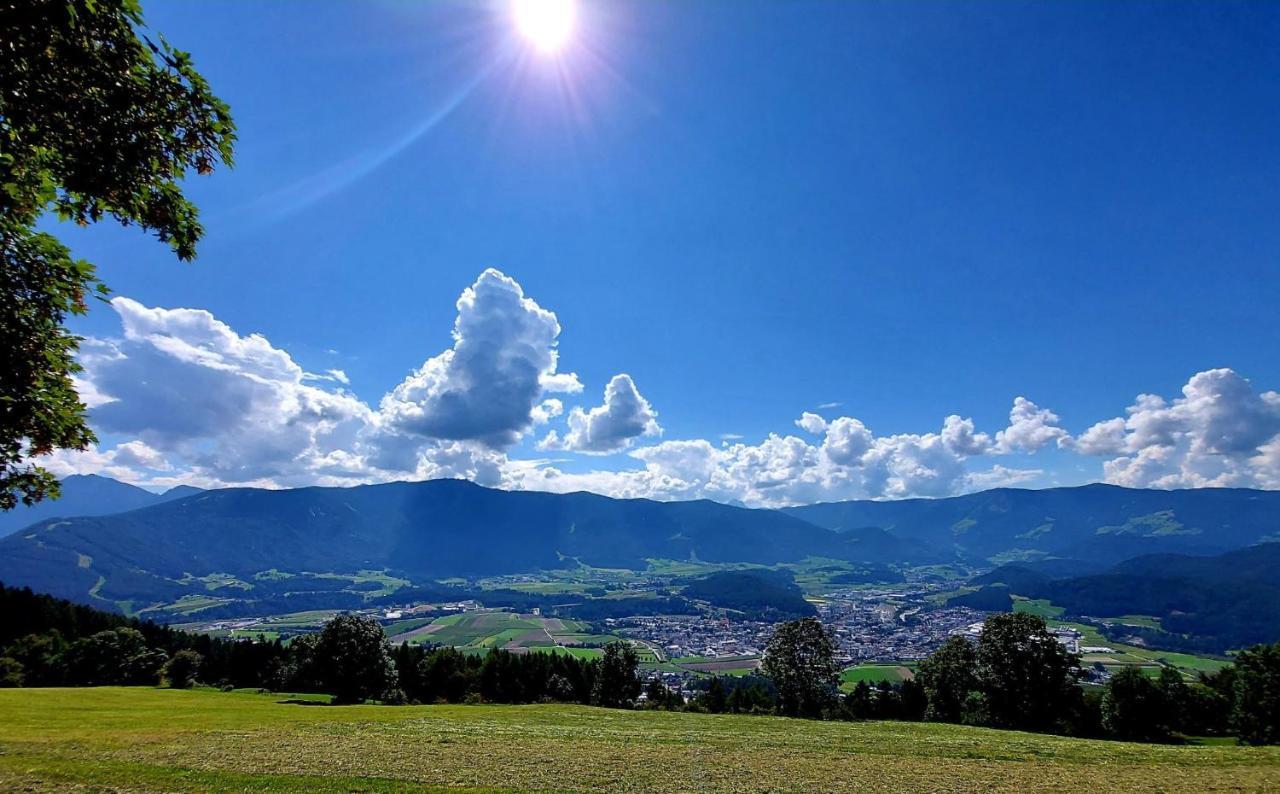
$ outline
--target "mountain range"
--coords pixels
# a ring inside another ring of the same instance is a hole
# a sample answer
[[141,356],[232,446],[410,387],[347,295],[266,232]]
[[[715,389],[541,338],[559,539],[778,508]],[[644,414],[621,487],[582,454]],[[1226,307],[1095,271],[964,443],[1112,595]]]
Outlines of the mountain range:
[[43,520],[60,517],[98,516],[123,512],[153,505],[198,493],[200,489],[189,486],[177,486],[159,494],[109,478],[96,475],[72,475],[61,480],[61,497],[55,500],[46,500],[30,506],[20,505],[12,511],[0,512],[0,537],[8,535],[22,528]]
[[1280,540],[1280,491],[1231,489],[1141,490],[1100,484],[1038,490],[1001,488],[950,498],[826,503],[784,509],[785,514],[843,533],[877,527],[887,533],[967,560],[1006,560],[1048,557],[1114,562],[1153,552],[1214,554],[1270,540]]
[[417,583],[453,576],[477,577],[587,564],[644,570],[650,559],[776,564],[820,557],[865,563],[907,565],[962,561],[975,566],[1017,561],[1085,559],[1098,566],[1151,553],[1219,553],[1280,537],[1280,492],[1227,489],[1148,491],[1096,485],[1038,491],[1001,489],[945,499],[822,504],[781,510],[748,509],[707,501],[661,502],[576,493],[507,492],[453,479],[350,487],[274,490],[239,488],[137,497],[128,486],[101,478],[67,479],[67,499],[93,487],[105,495],[95,503],[59,501],[46,508],[52,515],[0,540],[0,581],[90,603],[153,603],[205,592],[208,577],[229,576],[248,581],[266,571],[328,573],[391,569]]

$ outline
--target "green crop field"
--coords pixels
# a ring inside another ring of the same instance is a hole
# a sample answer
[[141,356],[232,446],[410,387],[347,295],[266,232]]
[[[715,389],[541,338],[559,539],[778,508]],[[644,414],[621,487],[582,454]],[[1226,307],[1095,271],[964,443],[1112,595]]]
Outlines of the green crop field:
[[842,670],[840,679],[842,691],[852,691],[856,684],[863,681],[873,685],[885,681],[896,684],[913,677],[914,673],[910,667],[897,664],[879,664],[865,663]]
[[1013,607],[1015,612],[1023,612],[1031,614],[1047,619],[1058,618],[1065,612],[1064,608],[1052,605],[1047,599],[1031,599],[1016,597]]
[[1275,790],[1280,787],[1280,748],[1244,748],[1232,746],[1158,746],[1083,740],[932,724],[811,722],[778,718],[610,710],[558,705],[511,706],[337,707],[288,703],[285,695],[104,688],[0,690],[0,790],[263,791],[555,790],[700,791],[781,790],[968,791],[1159,790],[1168,791]]
[[[401,621],[406,624],[416,622],[420,624],[398,632],[393,636],[393,642],[405,641],[449,645],[469,652],[503,648],[538,650],[550,650],[562,644],[600,646],[620,638],[610,635],[598,635],[587,633],[589,626],[584,622],[519,614],[502,611],[477,611],[445,616],[432,621]],[[563,648],[582,658],[596,658],[601,652],[595,649]],[[652,652],[645,649],[639,649],[643,660],[646,654],[652,657]]]

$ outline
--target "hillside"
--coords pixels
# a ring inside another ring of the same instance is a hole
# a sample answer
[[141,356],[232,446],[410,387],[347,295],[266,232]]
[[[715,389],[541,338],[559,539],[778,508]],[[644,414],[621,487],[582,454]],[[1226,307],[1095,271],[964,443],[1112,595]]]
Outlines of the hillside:
[[922,543],[972,559],[1058,557],[1113,563],[1143,554],[1158,553],[1212,554],[1280,538],[1280,492],[1241,489],[1141,490],[1098,484],[1079,487],[1038,490],[998,489],[950,498],[889,501],[853,501],[787,508],[785,513],[843,533],[855,528],[878,527],[901,539]]
[[139,791],[269,790],[276,791],[401,791],[439,786],[457,790],[598,790],[731,792],[743,790],[1042,791],[1149,791],[1262,790],[1280,788],[1280,749],[1224,746],[1157,746],[1083,740],[936,724],[815,722],[780,718],[614,710],[554,705],[519,706],[313,707],[291,704],[287,695],[103,688],[88,690],[0,690],[0,790],[63,790],[82,786]]
[[[1267,543],[1214,556],[1150,555],[1130,559],[1100,572],[1083,575],[1056,575],[1052,566],[1005,565],[970,581],[983,589],[952,599],[952,603],[993,610],[1008,609],[1010,594],[1046,599],[1071,614],[1104,617],[1145,615],[1157,617],[1164,632],[1173,635],[1189,635],[1206,641],[1219,652],[1256,643],[1273,641],[1280,633],[1280,543]],[[1177,636],[1151,637],[1158,640],[1177,642]],[[1065,565],[1056,570],[1065,572],[1075,566]]]
[[722,571],[689,581],[682,594],[687,598],[705,601],[713,605],[731,610],[743,619],[777,621],[809,616],[816,614],[814,606],[806,600],[790,574],[784,571],[751,569],[738,571]]
[[733,507],[709,501],[663,503],[644,500],[619,500],[586,493],[560,494],[497,491],[455,479],[342,488],[308,488],[289,490],[227,489],[207,492],[124,514],[46,521],[0,541],[0,581],[82,601],[94,595],[106,602],[129,600],[148,602],[207,591],[200,579],[217,573],[249,581],[263,571],[353,572],[365,569],[394,569],[418,581],[438,577],[499,574],[562,567],[576,560],[596,566],[646,568],[648,558],[773,564],[816,556],[842,558],[856,545],[837,533],[777,512]]
[[[0,581],[103,606],[132,603],[135,607],[208,593],[213,587],[252,587],[256,598],[277,597],[290,590],[296,610],[361,602],[359,594],[332,592],[351,588],[313,575],[283,583],[262,576],[271,571],[322,574],[389,570],[422,586],[437,578],[521,573],[577,565],[644,570],[650,559],[771,564],[827,557],[876,566],[926,564],[964,559],[974,564],[1014,559],[1051,579],[1098,573],[1109,564],[1143,554],[1178,552],[1213,554],[1277,535],[1280,493],[1242,490],[1139,491],[1103,486],[1033,491],[1002,489],[948,499],[824,504],[781,511],[754,510],[707,501],[673,502],[615,499],[587,493],[506,492],[455,480],[277,491],[243,488],[158,496],[102,478],[69,478],[67,509],[86,513],[78,517],[46,519],[0,540]],[[159,502],[112,515],[91,515],[133,503],[126,497]]]
[[95,475],[73,475],[61,480],[62,496],[58,499],[49,499],[30,506],[20,505],[10,512],[0,512],[0,538],[40,521],[61,517],[109,515],[153,505],[201,492],[189,486],[179,486],[158,494],[112,479]]

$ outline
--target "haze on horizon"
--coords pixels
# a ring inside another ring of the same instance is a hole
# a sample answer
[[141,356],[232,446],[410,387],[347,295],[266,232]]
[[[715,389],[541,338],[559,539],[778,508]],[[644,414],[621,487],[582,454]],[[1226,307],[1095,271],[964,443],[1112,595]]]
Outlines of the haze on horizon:
[[1157,4],[1060,5],[984,3],[909,9],[891,4],[818,5],[581,3],[555,19],[513,17],[509,3],[322,6],[148,2],[147,21],[184,47],[234,111],[240,132],[236,167],[188,185],[209,229],[195,267],[175,267],[164,248],[131,228],[56,229],[78,254],[95,261],[116,295],[74,326],[84,337],[80,385],[101,443],[84,453],[57,452],[47,463],[57,474],[96,473],[147,486],[333,485],[453,476],[505,488],[781,505],[859,498],[942,496],[1004,485],[1042,487],[1099,481],[1135,487],[1280,487],[1280,278],[1277,273],[1280,152],[1274,144],[1280,8],[1200,5],[1169,15]]

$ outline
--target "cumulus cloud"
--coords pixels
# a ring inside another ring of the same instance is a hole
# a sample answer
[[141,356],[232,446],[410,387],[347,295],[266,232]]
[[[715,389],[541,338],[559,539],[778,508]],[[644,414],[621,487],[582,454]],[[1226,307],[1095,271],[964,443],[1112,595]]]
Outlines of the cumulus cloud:
[[162,453],[139,441],[120,443],[111,449],[103,449],[98,445],[91,445],[84,451],[58,450],[40,460],[42,465],[59,477],[81,474],[98,474],[129,482],[145,480],[150,473],[171,471],[173,467]]
[[1050,410],[1041,408],[1026,398],[1020,396],[1015,399],[1009,415],[1009,427],[996,434],[996,448],[1003,453],[1023,452],[1034,453],[1050,443],[1055,443],[1059,446],[1066,446],[1070,440],[1070,434],[1059,426],[1059,417]]
[[205,310],[148,307],[122,296],[111,301],[122,327],[120,338],[85,340],[80,359],[85,368],[76,383],[91,407],[90,421],[100,432],[126,439],[112,450],[62,454],[50,462],[60,472],[73,473],[87,467],[134,481],[165,470],[199,485],[242,484],[267,485],[344,484],[402,477],[464,477],[488,484],[502,483],[506,449],[535,424],[545,423],[564,413],[563,403],[543,393],[581,391],[576,374],[556,372],[558,321],[524,294],[518,283],[495,270],[487,270],[458,298],[453,347],[432,358],[385,396],[376,411],[342,388],[350,381],[339,368],[312,374],[260,334],[239,334]]
[[874,437],[861,421],[850,417],[840,417],[827,424],[825,437],[822,446],[827,458],[838,465],[859,465],[874,443]]
[[637,437],[658,435],[662,432],[657,420],[657,414],[636,387],[632,378],[626,373],[615,375],[605,387],[603,404],[586,411],[576,406],[570,413],[568,419],[568,430],[562,438],[553,430],[538,446],[543,449],[569,450],[591,454],[606,454],[624,449]]
[[524,295],[521,285],[496,269],[488,269],[458,298],[452,348],[432,358],[383,398],[379,408],[381,425],[390,432],[412,437],[476,442],[496,450],[514,444],[534,423],[533,413],[548,385],[556,391],[573,391],[577,376],[557,373],[557,339],[561,328],[555,315]]
[[800,428],[811,434],[818,435],[824,433],[827,428],[827,422],[824,418],[817,414],[809,412],[804,412],[800,418],[795,421],[795,425]]
[[202,310],[151,308],[122,296],[110,301],[122,324],[123,338],[88,342],[80,359],[86,370],[80,375],[96,398],[89,419],[98,430],[132,439],[118,447],[112,463],[160,470],[157,455],[189,466],[202,477],[231,482],[252,482],[277,479],[283,482],[305,482],[325,473],[316,465],[328,453],[353,444],[357,430],[367,422],[370,410],[352,395],[311,385],[311,378],[291,357],[258,334],[241,335]]
[[1280,394],[1274,391],[1256,392],[1249,381],[1230,369],[1224,368],[1196,373],[1182,389],[1182,396],[1171,400],[1152,394],[1139,395],[1123,416],[1096,423],[1075,439],[1074,448],[1085,455],[1114,456],[1102,464],[1106,481],[1119,485],[1162,488],[1218,486],[1276,488],[1280,483]]
[[957,455],[965,457],[984,454],[992,450],[993,444],[989,435],[985,433],[976,432],[974,423],[971,418],[962,418],[957,415],[950,415],[945,418],[941,435],[942,441],[946,448]]
[[[662,434],[657,414],[628,374],[613,376],[599,405],[567,407],[562,397],[583,391],[577,374],[558,371],[559,320],[525,293],[515,279],[488,269],[458,297],[452,347],[429,358],[372,407],[348,391],[346,373],[335,368],[312,373],[260,334],[240,334],[204,310],[148,307],[122,296],[110,302],[122,326],[118,338],[85,340],[77,383],[95,428],[108,442],[81,452],[59,451],[43,460],[56,474],[95,473],[150,485],[335,485],[458,476],[491,486],[557,491],[590,490],[611,495],[664,499],[707,498],[759,507],[858,498],[931,497],[1036,481],[1045,472],[1018,464],[1047,447],[1100,458],[1102,478],[1117,484],[1147,487],[1239,486],[1280,488],[1280,393],[1258,390],[1230,368],[1197,373],[1174,398],[1140,394],[1122,416],[1104,419],[1072,437],[1056,413],[1021,396],[1014,399],[1006,427],[983,432],[971,418],[950,414],[931,432],[878,435],[861,418],[804,412],[796,422],[797,435],[771,433],[757,443],[745,443],[740,435],[636,443]],[[616,470],[564,471],[560,461],[511,459],[509,452],[534,429],[562,418],[565,426],[544,436],[540,448],[587,454],[627,453],[633,462]]]
[[564,410],[564,406],[561,400],[554,398],[547,398],[532,410],[531,414],[534,425],[542,425],[563,414]]

